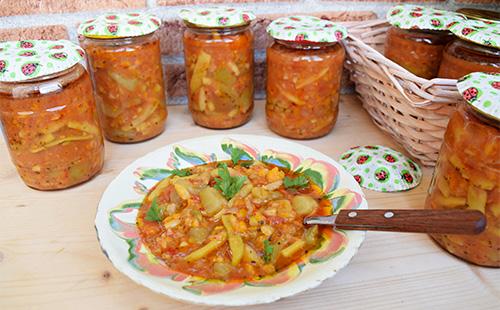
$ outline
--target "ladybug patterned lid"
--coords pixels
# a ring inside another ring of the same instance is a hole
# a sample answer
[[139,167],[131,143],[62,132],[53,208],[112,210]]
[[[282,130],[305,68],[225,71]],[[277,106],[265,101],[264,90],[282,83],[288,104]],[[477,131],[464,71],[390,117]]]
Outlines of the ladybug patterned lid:
[[414,188],[421,182],[422,176],[422,171],[418,164],[401,153],[387,147],[378,145],[368,145],[363,147],[354,147],[342,154],[340,158],[339,162],[348,172],[352,174],[357,182],[364,188],[377,191],[386,192],[395,192],[408,190]]
[[443,31],[448,30],[449,27],[465,19],[465,17],[454,12],[445,11],[423,6],[411,5],[397,5],[391,8],[387,13],[386,17],[390,24],[396,27],[403,29],[439,30]]
[[458,80],[457,85],[458,90],[462,95],[466,102],[481,113],[498,121],[500,121],[500,73],[491,73],[475,72],[465,76]]
[[345,27],[336,24],[330,21],[321,19],[313,16],[302,16],[299,15],[295,16],[283,17],[275,20],[267,27],[267,31],[271,37],[281,40],[295,42],[331,43],[340,41],[347,37],[347,31]]
[[109,39],[131,37],[135,37],[150,34],[157,30],[161,24],[161,20],[157,17],[151,14],[135,12],[129,13],[107,13],[81,23],[78,28],[78,34],[90,38],[105,39]]
[[23,40],[21,41],[10,41],[0,42],[0,82],[20,82],[25,81],[64,71],[72,67],[81,61],[85,55],[83,49],[77,45],[67,40]]
[[181,9],[179,15],[186,23],[203,28],[219,28],[240,26],[250,24],[250,22],[257,17],[252,12],[228,7],[210,7],[206,8]]
[[454,24],[450,27],[450,31],[460,38],[474,43],[498,49],[500,49],[500,23],[492,21],[470,20],[469,20]]

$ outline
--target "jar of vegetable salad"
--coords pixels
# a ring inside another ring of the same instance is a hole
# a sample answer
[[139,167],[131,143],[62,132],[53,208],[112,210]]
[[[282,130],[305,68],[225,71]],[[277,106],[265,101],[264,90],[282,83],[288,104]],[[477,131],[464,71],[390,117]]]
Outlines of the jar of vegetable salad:
[[253,34],[249,27],[251,22],[256,17],[250,12],[230,8],[216,7],[214,8],[186,9],[181,11],[180,15],[187,27],[184,33],[184,53],[188,87],[188,101],[190,110],[195,123],[205,127],[219,129],[230,128],[242,125],[250,119],[253,108],[253,94],[254,90],[253,79],[254,68],[253,53]]
[[500,72],[500,23],[475,20],[468,20],[456,24],[450,27],[450,30],[457,38],[445,48],[438,76],[444,78],[448,78],[457,79],[467,74],[474,72]]
[[467,103],[461,103],[449,122],[445,135],[439,158],[426,202],[426,208],[433,209],[466,209],[479,210],[485,214],[487,221],[486,230],[482,234],[472,236],[460,235],[431,235],[435,240],[449,252],[463,259],[476,264],[493,267],[500,267],[500,73],[473,73],[458,81],[457,86]]
[[108,140],[121,143],[131,143],[147,140],[160,134],[164,129],[167,116],[159,37],[156,32],[161,23],[160,19],[152,15],[143,13],[124,13],[122,14],[106,14],[85,22],[79,26],[80,41],[87,53],[89,66],[93,79],[97,103],[105,135]]
[[385,45],[385,56],[409,71],[422,78],[431,79],[437,77],[443,51],[447,43],[453,39],[453,35],[448,31],[448,27],[454,23],[464,19],[461,15],[451,12],[433,9],[426,7],[411,5],[397,5],[387,12],[387,19],[392,26],[387,33]]
[[269,128],[280,135],[296,139],[308,139],[323,136],[330,132],[334,126],[338,115],[339,105],[340,83],[345,55],[344,49],[338,42],[347,36],[346,29],[329,21],[310,16],[292,16],[277,19],[268,26],[267,31],[275,41],[267,48],[267,90],[266,113]]
[[80,47],[66,40],[52,41],[40,40],[0,42],[0,117],[6,141],[12,160],[24,182],[31,187],[42,190],[50,190],[66,188],[83,182],[91,178],[101,170],[104,158],[103,139],[93,96],[91,80],[85,68],[79,63],[83,58],[84,52]]

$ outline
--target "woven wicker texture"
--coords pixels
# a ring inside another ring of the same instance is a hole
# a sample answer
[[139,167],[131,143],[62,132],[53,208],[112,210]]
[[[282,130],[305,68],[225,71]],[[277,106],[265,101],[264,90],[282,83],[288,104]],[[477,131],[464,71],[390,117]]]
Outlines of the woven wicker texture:
[[344,41],[348,57],[346,66],[365,109],[369,112],[375,124],[395,138],[410,154],[424,165],[429,166],[434,166],[436,162],[450,114],[455,110],[455,106],[462,99],[456,87],[456,80],[448,79],[435,79],[429,80],[416,76],[392,61],[384,57],[383,52],[386,33],[390,25],[384,20],[375,20],[352,25],[349,25],[349,37]]

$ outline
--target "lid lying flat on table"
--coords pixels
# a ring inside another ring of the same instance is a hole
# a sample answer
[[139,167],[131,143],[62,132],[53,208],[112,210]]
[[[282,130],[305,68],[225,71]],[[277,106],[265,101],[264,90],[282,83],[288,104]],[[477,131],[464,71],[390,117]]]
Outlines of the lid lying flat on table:
[[484,115],[488,116],[500,121],[500,73],[489,73],[475,72],[465,76],[458,80],[457,87],[460,92],[467,103]]
[[114,38],[135,37],[150,34],[157,30],[161,24],[161,20],[153,14],[132,12],[134,13],[109,13],[101,15],[94,19],[88,20],[79,25],[78,30],[78,34],[90,38],[107,39]]
[[478,20],[467,20],[453,25],[450,27],[450,31],[461,39],[469,41],[478,44],[495,48],[500,49],[500,23],[495,22],[491,21],[487,22]]
[[378,145],[370,145],[362,147],[354,147],[342,154],[338,162],[351,174],[362,187],[372,190],[384,192],[393,192],[409,190],[415,187],[421,182],[422,176],[422,171],[418,164],[401,153],[387,147]]
[[321,19],[313,16],[302,16],[299,15],[295,16],[283,17],[275,20],[267,27],[267,31],[273,38],[286,41],[299,42],[330,43],[337,42],[347,37],[347,31],[345,27],[336,24],[330,21]]
[[226,7],[211,7],[205,8],[182,9],[178,15],[186,22],[202,28],[214,28],[233,27],[247,25],[257,17],[250,11],[249,11]]
[[386,17],[390,24],[396,27],[403,29],[441,30],[447,30],[452,25],[465,19],[462,15],[456,13],[443,10],[440,10],[428,7],[413,5],[398,5],[391,8],[387,13]]
[[0,82],[19,82],[29,80],[64,71],[72,67],[83,59],[84,55],[84,50],[72,42],[65,40],[59,40],[55,41],[49,40],[25,40],[21,41],[12,41],[0,42]]

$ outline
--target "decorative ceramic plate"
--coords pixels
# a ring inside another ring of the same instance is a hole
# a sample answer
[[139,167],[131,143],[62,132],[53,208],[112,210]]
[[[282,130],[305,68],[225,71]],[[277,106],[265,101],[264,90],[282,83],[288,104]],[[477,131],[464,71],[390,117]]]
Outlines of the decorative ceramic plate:
[[255,159],[290,169],[313,172],[315,181],[332,200],[332,213],[336,213],[341,209],[367,209],[367,203],[360,187],[351,175],[347,173],[343,167],[327,156],[310,148],[286,140],[254,135],[216,135],[182,141],[168,145],[148,154],[129,165],[109,184],[102,197],[98,207],[95,223],[99,240],[103,251],[117,269],[139,284],[178,300],[199,304],[214,305],[247,305],[273,302],[284,297],[290,296],[317,286],[324,280],[335,275],[337,271],[347,265],[362,243],[365,233],[357,231],[328,230],[319,248],[272,276],[250,281],[232,281],[208,280],[190,276],[170,269],[161,261],[155,258],[140,240],[136,224],[136,215],[141,202],[150,188],[158,181],[170,175],[170,171],[230,158],[226,152],[232,148],[239,148],[246,152],[246,159]]

